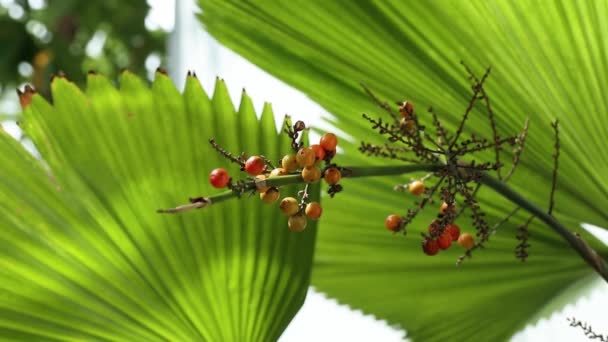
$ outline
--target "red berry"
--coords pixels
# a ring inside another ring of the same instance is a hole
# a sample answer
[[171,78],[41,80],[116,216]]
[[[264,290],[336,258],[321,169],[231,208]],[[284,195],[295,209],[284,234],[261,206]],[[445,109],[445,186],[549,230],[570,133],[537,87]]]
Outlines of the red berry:
[[452,224],[447,225],[444,231],[450,234],[452,241],[457,241],[460,235],[460,229],[457,225],[452,223]]
[[436,255],[439,251],[439,247],[438,242],[434,239],[425,239],[422,243],[422,248],[424,253],[430,256]]
[[451,233],[445,232],[444,233],[440,235],[437,239],[437,243],[440,249],[444,250],[449,248],[451,246],[452,242],[452,238],[450,234]]
[[332,133],[326,133],[321,137],[320,142],[320,144],[323,149],[327,151],[331,151],[335,150],[336,147],[338,142],[336,135]]
[[315,153],[315,162],[317,162],[317,163],[324,160],[325,158],[326,153],[324,149],[319,145],[315,144],[316,145],[311,145],[310,147]]
[[264,159],[258,156],[252,156],[245,162],[245,166],[244,168],[247,173],[254,176],[261,174],[265,169],[266,165]]
[[209,176],[209,180],[212,186],[216,188],[222,188],[227,186],[229,182],[230,178],[226,170],[222,168],[217,168],[213,170],[212,171]]
[[394,232],[396,232],[400,229],[402,221],[400,216],[392,214],[387,217],[385,221],[385,227],[390,230]]

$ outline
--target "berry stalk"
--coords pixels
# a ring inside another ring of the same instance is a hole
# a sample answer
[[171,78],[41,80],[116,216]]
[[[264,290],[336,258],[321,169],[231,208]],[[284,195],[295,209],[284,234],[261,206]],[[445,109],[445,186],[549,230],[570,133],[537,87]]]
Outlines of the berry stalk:
[[523,197],[505,183],[485,173],[483,173],[479,182],[491,188],[495,191],[527,211],[542,221],[550,227],[571,245],[570,246],[608,283],[608,268],[605,262],[599,254],[595,251],[577,234],[570,231],[557,220],[557,219]]
[[[608,268],[604,260],[577,234],[571,232],[554,217],[550,215],[534,204],[528,201],[504,182],[483,171],[478,182],[489,187],[539,219],[555,231],[572,246],[577,252],[604,280],[608,281]],[[300,173],[283,176],[279,176],[256,181],[252,181],[246,184],[245,188],[238,191],[230,190],[207,197],[200,197],[191,199],[191,203],[173,208],[157,210],[161,213],[177,213],[201,208],[230,199],[239,197],[243,191],[253,191],[262,186],[278,187],[297,184],[306,184]],[[438,171],[446,166],[445,165],[419,164],[411,165],[353,167],[343,167],[342,178],[355,178],[396,175],[425,171],[430,172]]]

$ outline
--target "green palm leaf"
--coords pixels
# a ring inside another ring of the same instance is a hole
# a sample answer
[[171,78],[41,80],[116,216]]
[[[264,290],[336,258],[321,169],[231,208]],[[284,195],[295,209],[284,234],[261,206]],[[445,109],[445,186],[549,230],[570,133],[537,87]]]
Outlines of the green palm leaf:
[[[506,2],[434,1],[416,2],[384,1],[380,2],[298,1],[264,4],[233,1],[200,1],[203,11],[201,19],[213,36],[263,69],[298,88],[335,115],[334,125],[351,136],[377,143],[360,117],[361,112],[380,113],[358,85],[365,82],[382,100],[413,100],[425,122],[424,109],[432,105],[449,127],[454,128],[470,97],[470,84],[460,63],[462,59],[479,74],[489,65],[493,67],[486,89],[491,97],[499,133],[503,136],[520,130],[525,118],[530,117],[530,132],[520,168],[511,182],[514,188],[539,205],[547,203],[551,180],[553,135],[548,122],[555,118],[560,119],[562,144],[556,214],[575,231],[581,221],[607,226],[608,183],[603,175],[608,171],[608,160],[605,149],[599,149],[608,133],[604,120],[608,105],[604,95],[607,79],[604,46],[608,28],[600,19],[607,11],[606,2]],[[402,180],[345,181],[346,192],[328,204],[317,247],[313,285],[341,301],[404,326],[416,340],[495,340],[509,337],[570,284],[591,273],[557,236],[542,225],[532,225],[531,256],[526,264],[518,264],[514,258],[515,224],[523,221],[524,215],[515,218],[498,232],[486,249],[459,270],[452,266],[458,252],[450,252],[431,259],[422,257],[417,236],[435,213],[427,213],[407,239],[390,236],[380,228],[384,216],[413,203],[413,199],[390,193],[391,186]],[[513,207],[488,191],[480,194],[491,221],[496,221]],[[468,131],[490,136],[486,115],[481,108],[474,110]],[[370,163],[356,153],[357,143],[343,145],[348,163]],[[509,152],[504,150],[503,161],[510,160]],[[605,255],[607,247],[594,245]],[[501,306],[498,312],[490,307]]]
[[223,81],[218,80],[211,100],[204,92],[196,79],[190,76],[182,96],[166,76],[159,74],[150,88],[132,74],[124,73],[119,91],[104,77],[90,74],[86,94],[65,79],[57,78],[52,83],[53,105],[36,95],[25,113],[23,127],[40,152],[44,162],[36,160],[6,134],[0,134],[0,225],[2,229],[0,255],[0,336],[13,340],[108,340],[141,341],[168,340],[256,341],[276,339],[303,303],[309,281],[315,230],[314,224],[302,234],[290,233],[277,207],[263,206],[259,200],[231,201],[183,215],[161,215],[154,213],[157,208],[183,202],[188,196],[214,193],[206,179],[210,170],[221,165],[235,176],[239,170],[213,152],[207,141],[211,136],[231,151],[263,152],[270,158],[277,159],[289,149],[289,140],[277,135],[271,107],[267,106],[258,122],[250,98],[244,92],[238,112],[234,109]]

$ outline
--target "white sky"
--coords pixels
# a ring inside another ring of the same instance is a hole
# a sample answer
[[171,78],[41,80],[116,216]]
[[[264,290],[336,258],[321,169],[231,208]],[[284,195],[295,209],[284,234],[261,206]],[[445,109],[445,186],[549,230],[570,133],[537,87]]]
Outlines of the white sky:
[[[225,79],[234,102],[238,104],[241,91],[244,87],[254,102],[256,110],[260,112],[265,101],[271,102],[276,115],[290,114],[294,119],[302,119],[319,127],[330,128],[319,119],[323,116],[330,115],[322,108],[311,101],[303,94],[271,76],[227,49],[222,47],[203,31],[193,15],[194,7],[193,0],[178,0],[180,5],[179,14],[174,10],[175,0],[147,0],[153,8],[145,24],[150,27],[159,27],[168,31],[175,28],[169,43],[171,58],[169,64],[169,70],[176,83],[182,87],[187,70],[195,70],[207,92],[211,93],[216,74]],[[284,342],[333,341],[344,341],[357,342],[362,341],[391,342],[404,341],[405,331],[389,326],[384,322],[339,304],[310,288],[306,302],[280,340]],[[599,280],[591,291],[549,318],[541,320],[537,325],[528,327],[514,336],[512,340],[517,342],[548,341],[566,342],[589,341],[580,328],[571,328],[565,318],[574,316],[591,324],[598,333],[608,334],[608,316],[605,311],[608,306],[608,286]],[[7,112],[14,112],[14,97],[7,100],[0,99],[0,108]],[[608,243],[608,231],[591,227],[590,232],[600,235],[604,243]],[[14,135],[19,135],[18,127],[8,124],[7,130]],[[156,69],[155,60],[151,59],[149,69]]]

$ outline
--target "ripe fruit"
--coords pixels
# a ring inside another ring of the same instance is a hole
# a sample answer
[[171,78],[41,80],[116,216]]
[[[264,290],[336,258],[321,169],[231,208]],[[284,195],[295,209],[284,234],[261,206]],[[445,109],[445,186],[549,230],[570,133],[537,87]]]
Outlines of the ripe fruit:
[[274,187],[270,187],[266,192],[260,193],[260,197],[263,202],[267,204],[271,204],[277,201],[279,197],[280,193],[278,189]]
[[322,214],[322,209],[321,205],[317,202],[311,202],[306,206],[305,211],[305,213],[307,217],[313,220],[315,220],[319,219]]
[[281,163],[282,168],[289,172],[295,171],[298,167],[298,165],[295,154],[290,154],[286,155],[282,158]]
[[449,207],[450,212],[454,213],[456,208],[455,209],[455,205],[449,206],[448,203],[444,202],[443,202],[439,209],[439,212],[442,214],[446,214],[446,212],[448,209]]
[[314,166],[309,166],[304,168],[302,171],[302,176],[303,180],[307,183],[311,183],[316,182],[320,179],[321,173],[321,169],[320,171],[319,167],[312,165]]
[[310,166],[314,165],[315,161],[315,152],[310,148],[308,148],[304,147],[299,150],[296,155],[296,159],[299,166],[302,167]]
[[458,243],[464,248],[467,249],[467,250],[472,248],[475,244],[474,239],[472,235],[468,233],[462,233],[458,239]]
[[244,168],[247,173],[254,176],[261,174],[265,169],[266,165],[264,159],[258,156],[253,156],[249,158],[248,158],[245,164]]
[[430,256],[436,255],[439,251],[439,247],[438,242],[434,239],[425,239],[422,243],[422,248],[424,253]]
[[307,223],[307,219],[305,215],[300,213],[301,214],[293,215],[295,216],[290,216],[288,220],[288,226],[290,230],[295,232],[299,232],[305,229]]
[[324,178],[326,182],[330,185],[333,185],[338,183],[341,179],[341,173],[338,169],[334,167],[329,167],[331,168],[326,169],[324,174]]
[[393,214],[388,216],[387,217],[385,221],[385,227],[390,230],[394,232],[396,232],[400,229],[402,222],[402,220],[400,216]]
[[296,199],[292,197],[287,197],[283,199],[282,200],[279,206],[281,211],[285,214],[289,216],[295,215],[299,210],[299,205]]
[[452,239],[451,235],[447,232],[442,233],[437,239],[437,243],[440,249],[444,250],[449,248],[450,247],[452,243]]
[[335,150],[338,142],[336,135],[332,133],[326,133],[321,137],[320,141],[320,145],[323,149],[327,151],[331,151]]
[[316,144],[315,145],[311,145],[310,147],[315,153],[315,162],[317,163],[324,160],[325,158],[326,153],[325,151],[320,145]]
[[[264,186],[266,187],[257,187],[257,192],[262,193],[268,191],[268,190],[270,187],[268,186]],[[257,182],[258,179],[259,181],[264,180],[268,177],[265,175],[258,175],[255,177]]]
[[421,181],[417,180],[412,182],[411,182],[408,187],[409,192],[415,195],[421,195],[423,192],[424,194],[425,188],[424,183]]
[[222,168],[217,168],[213,170],[212,171],[209,176],[209,180],[212,186],[216,188],[222,188],[227,186],[229,182],[230,178],[226,170]]
[[459,239],[460,233],[460,228],[455,224],[451,224],[447,225],[444,231],[445,232],[449,233],[452,239],[452,241],[456,241]]
[[281,168],[276,168],[272,170],[269,176],[269,178],[271,177],[284,176],[288,174],[288,173],[285,169]]

